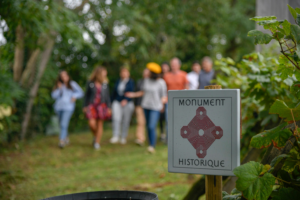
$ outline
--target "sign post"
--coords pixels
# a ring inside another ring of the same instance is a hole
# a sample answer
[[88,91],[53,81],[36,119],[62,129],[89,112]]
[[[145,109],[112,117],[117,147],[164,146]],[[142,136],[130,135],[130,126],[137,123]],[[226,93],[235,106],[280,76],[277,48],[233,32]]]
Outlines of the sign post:
[[195,174],[206,174],[206,200],[215,200],[222,199],[222,175],[227,176],[234,176],[233,169],[240,165],[240,94],[238,89],[229,89],[221,90],[221,86],[210,86],[205,90],[192,90],[168,91],[168,168],[169,172]]
[[[222,176],[210,175],[206,175],[205,178],[205,191],[206,199],[209,200],[221,200],[222,198]],[[205,89],[222,89],[221,85],[212,85],[210,86],[205,86]]]

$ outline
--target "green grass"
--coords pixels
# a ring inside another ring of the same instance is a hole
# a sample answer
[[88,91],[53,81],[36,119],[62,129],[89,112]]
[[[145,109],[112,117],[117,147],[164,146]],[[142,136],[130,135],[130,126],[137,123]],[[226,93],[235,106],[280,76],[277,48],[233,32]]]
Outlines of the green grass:
[[167,146],[160,143],[158,143],[155,154],[150,154],[146,152],[146,146],[140,147],[134,144],[134,127],[130,127],[128,142],[126,145],[113,145],[108,142],[111,135],[111,128],[106,128],[102,142],[100,151],[94,151],[91,144],[92,138],[90,133],[72,134],[70,136],[71,145],[62,150],[57,147],[58,137],[44,137],[28,142],[20,149],[9,150],[0,154],[0,199],[18,199],[27,200],[40,199],[53,196],[72,193],[107,190],[137,190],[153,192],[158,194],[160,200],[177,199],[182,199],[189,189],[192,184],[199,176],[194,175],[194,180],[188,180],[187,175],[183,174],[168,173],[167,166]]

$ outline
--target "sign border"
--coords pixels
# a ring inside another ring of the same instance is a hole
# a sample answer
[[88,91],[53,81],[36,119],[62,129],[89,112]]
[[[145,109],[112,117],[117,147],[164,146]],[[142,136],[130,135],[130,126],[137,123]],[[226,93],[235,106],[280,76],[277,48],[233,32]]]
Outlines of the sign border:
[[[168,91],[168,171],[174,173],[202,174],[210,175],[214,175],[235,176],[233,173],[233,169],[240,165],[240,89],[223,89],[221,90],[174,90]],[[180,167],[174,167],[174,144],[174,138],[172,134],[173,132],[173,128],[171,125],[174,121],[173,108],[174,110],[174,105],[173,101],[177,98],[231,98],[231,157],[232,155],[231,164],[231,169],[211,169]],[[220,91],[225,92],[221,95],[217,95]],[[236,117],[232,114],[236,112]],[[191,92],[195,92],[195,93],[191,95]],[[236,133],[237,137],[233,137]],[[236,147],[232,144],[237,144]]]

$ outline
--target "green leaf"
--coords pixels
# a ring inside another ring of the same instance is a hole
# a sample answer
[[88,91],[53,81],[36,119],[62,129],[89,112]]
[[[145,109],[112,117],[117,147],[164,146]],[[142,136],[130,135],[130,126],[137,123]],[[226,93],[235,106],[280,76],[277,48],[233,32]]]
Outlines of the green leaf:
[[293,188],[283,188],[281,189],[280,189],[272,199],[273,200],[284,200],[282,199],[290,200],[294,200],[299,199],[300,193],[300,191],[297,190]]
[[255,41],[255,44],[267,44],[274,38],[269,34],[267,34],[257,30],[252,30],[248,32],[248,36],[250,37],[254,37]]
[[[291,93],[299,99],[300,99],[300,82],[297,82],[291,86]],[[296,77],[299,81],[300,79],[297,78],[297,75]]]
[[279,74],[280,78],[284,79],[282,80],[289,78],[287,77],[292,76],[294,72],[294,68],[292,67],[287,66],[284,64],[280,64],[276,72]]
[[300,14],[297,13],[296,23],[299,25],[300,25]]
[[291,33],[297,44],[300,44],[300,27],[297,25],[292,24],[290,28],[291,29]]
[[231,191],[232,196],[233,195],[237,194],[241,194],[241,191],[240,191],[235,188]]
[[240,200],[242,195],[241,192],[240,194],[230,195],[229,194],[224,196],[223,195],[223,200]]
[[272,191],[273,185],[275,181],[275,177],[271,174],[270,173],[266,173],[262,176],[260,176],[264,168],[264,166],[257,162],[251,161],[247,163],[238,167],[233,170],[234,174],[239,178],[236,182],[236,188],[242,192],[243,196],[249,200],[267,200],[270,195]]
[[290,12],[295,20],[296,20],[297,14],[298,13],[294,10],[296,9],[294,9],[289,5],[287,5],[289,9]]
[[289,155],[285,162],[284,163],[283,167],[281,168],[284,170],[288,172],[288,173],[292,173],[297,166],[300,166],[300,157],[299,152],[297,148],[298,147],[294,147],[294,148],[290,150]]
[[260,17],[262,16],[257,16],[249,19],[255,21],[259,21],[272,20],[277,19],[277,17],[275,16],[268,16]]
[[226,191],[222,191],[222,197],[223,197],[227,195],[229,195]]
[[300,56],[300,44],[297,44],[296,48],[297,46],[296,53],[298,57],[299,60]]
[[276,20],[264,20],[266,21],[261,21],[257,24],[264,26],[264,29],[271,29],[273,31],[277,30],[278,25],[279,27],[279,22]]
[[276,38],[278,41],[284,37],[284,34],[280,32],[276,32],[273,34],[274,38]]
[[[271,107],[269,111],[270,114],[277,114],[280,116],[278,117],[284,118],[288,121],[292,121],[294,116],[294,120],[296,121],[300,120],[300,105],[299,105],[294,108],[289,108],[284,101],[279,100],[277,99],[273,105]],[[293,112],[293,116],[292,114]]]
[[288,157],[288,155],[286,154],[282,154],[278,156],[273,159],[270,164],[271,167],[274,167],[280,162],[284,159]]
[[263,169],[261,173],[259,174],[262,175],[269,171],[271,167],[269,164],[267,164],[263,166]]
[[286,21],[288,20],[283,20],[285,21],[281,24],[283,29],[284,30],[286,35],[290,35],[290,26],[291,26],[290,22]]
[[300,13],[300,8],[295,8],[295,10],[299,15]]
[[296,78],[299,82],[294,84],[300,84],[300,72],[299,70],[295,70],[295,74],[294,72]]
[[269,146],[273,143],[274,147],[278,148],[279,149],[285,146],[286,141],[287,141],[292,134],[290,130],[286,129],[282,130],[287,124],[286,122],[270,130],[267,130],[252,137],[250,144],[252,147],[259,148],[265,148]]
[[286,34],[283,28],[279,27],[277,28],[279,32],[280,30],[280,34],[281,33],[285,35]]

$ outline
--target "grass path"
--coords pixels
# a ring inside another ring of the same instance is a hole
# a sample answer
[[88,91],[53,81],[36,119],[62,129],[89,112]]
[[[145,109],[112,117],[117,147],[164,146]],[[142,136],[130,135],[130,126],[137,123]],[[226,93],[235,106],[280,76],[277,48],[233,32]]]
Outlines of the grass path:
[[[53,196],[72,193],[105,190],[138,190],[154,192],[158,194],[160,200],[182,199],[190,187],[193,181],[188,181],[186,174],[180,174],[168,173],[167,168],[167,147],[159,142],[156,150],[156,154],[152,155],[146,152],[146,147],[140,147],[134,144],[134,128],[131,127],[127,145],[113,145],[108,142],[111,135],[111,131],[106,131],[102,142],[100,151],[94,151],[91,144],[92,137],[89,133],[73,134],[70,135],[71,145],[62,150],[57,147],[57,137],[45,137],[28,142],[25,146],[18,150],[11,150],[1,153],[0,158],[0,199],[7,199],[27,200],[40,199]],[[200,176],[194,175],[195,180]]]

